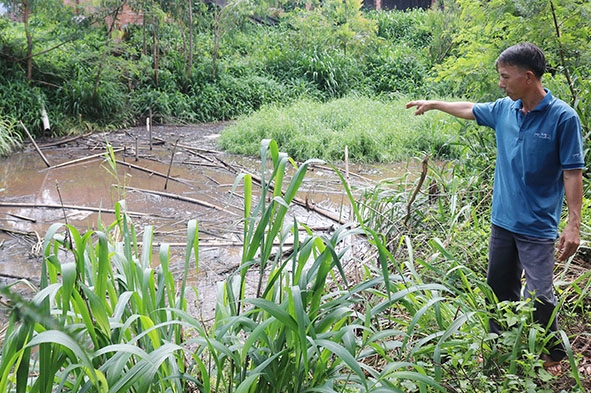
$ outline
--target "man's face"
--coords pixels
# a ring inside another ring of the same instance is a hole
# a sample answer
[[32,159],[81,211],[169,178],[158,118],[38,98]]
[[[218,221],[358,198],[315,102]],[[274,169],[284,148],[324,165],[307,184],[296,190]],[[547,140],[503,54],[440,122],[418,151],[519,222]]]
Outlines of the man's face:
[[533,74],[523,69],[516,66],[503,64],[498,64],[497,68],[499,75],[499,87],[503,89],[506,95],[510,97],[513,101],[522,98],[526,89]]

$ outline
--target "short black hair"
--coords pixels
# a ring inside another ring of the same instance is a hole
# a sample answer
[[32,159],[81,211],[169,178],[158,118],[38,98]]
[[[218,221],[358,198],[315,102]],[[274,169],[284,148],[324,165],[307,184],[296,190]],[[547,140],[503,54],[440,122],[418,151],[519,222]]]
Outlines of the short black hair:
[[522,42],[505,49],[498,57],[494,66],[505,65],[516,66],[533,72],[536,77],[540,80],[546,69],[546,63],[543,51],[537,46],[528,42]]

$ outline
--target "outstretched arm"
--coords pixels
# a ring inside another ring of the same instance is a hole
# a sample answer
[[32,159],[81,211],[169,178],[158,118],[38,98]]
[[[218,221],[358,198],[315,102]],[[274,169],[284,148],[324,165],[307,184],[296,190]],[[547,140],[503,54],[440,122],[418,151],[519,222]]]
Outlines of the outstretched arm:
[[580,242],[581,213],[583,192],[582,177],[582,170],[565,170],[563,173],[563,178],[568,211],[568,223],[560,235],[557,246],[557,256],[560,261],[564,261],[571,257],[578,249]]
[[430,110],[438,110],[449,114],[459,118],[471,120],[475,119],[472,110],[474,103],[470,102],[453,102],[429,100],[419,100],[406,103],[406,108],[416,107],[415,115],[421,115]]

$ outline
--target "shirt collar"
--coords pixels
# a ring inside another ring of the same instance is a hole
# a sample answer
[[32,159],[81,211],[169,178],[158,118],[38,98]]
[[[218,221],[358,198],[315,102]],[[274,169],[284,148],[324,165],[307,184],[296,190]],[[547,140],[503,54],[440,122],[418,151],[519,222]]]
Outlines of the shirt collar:
[[[532,112],[537,111],[544,111],[550,104],[553,99],[553,97],[551,91],[546,88],[544,88],[544,89],[547,93],[543,99],[532,111]],[[516,101],[514,101],[513,108],[513,109],[517,110],[521,110],[523,106],[521,98]]]

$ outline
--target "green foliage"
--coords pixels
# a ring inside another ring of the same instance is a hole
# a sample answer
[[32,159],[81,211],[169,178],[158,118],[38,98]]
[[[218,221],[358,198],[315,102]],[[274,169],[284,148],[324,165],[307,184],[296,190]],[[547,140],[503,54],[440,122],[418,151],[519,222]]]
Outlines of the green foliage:
[[304,160],[315,157],[331,161],[344,161],[344,147],[348,145],[349,157],[354,162],[391,162],[426,151],[432,153],[434,157],[452,157],[454,153],[447,143],[456,135],[458,123],[445,116],[413,117],[404,109],[404,98],[393,101],[377,101],[366,98],[350,96],[323,104],[313,102],[299,101],[287,107],[269,106],[225,129],[220,140],[222,148],[236,153],[254,155],[258,150],[258,141],[267,138],[274,139],[280,147],[297,160]]
[[[506,0],[484,1],[472,1],[456,0],[459,23],[453,40],[454,46],[450,56],[434,68],[437,73],[436,81],[446,83],[451,94],[460,95],[466,94],[475,99],[489,99],[494,96],[496,81],[496,73],[494,69],[494,63],[499,53],[506,48],[521,41],[529,41],[538,45],[545,51],[548,63],[552,73],[572,72],[588,61],[588,49],[584,47],[589,43],[582,38],[589,32],[588,16],[591,11],[588,3],[580,4],[569,1],[512,1]],[[559,33],[556,33],[553,16],[557,18]],[[554,14],[550,4],[554,4]],[[562,97],[568,102],[570,97]]]

